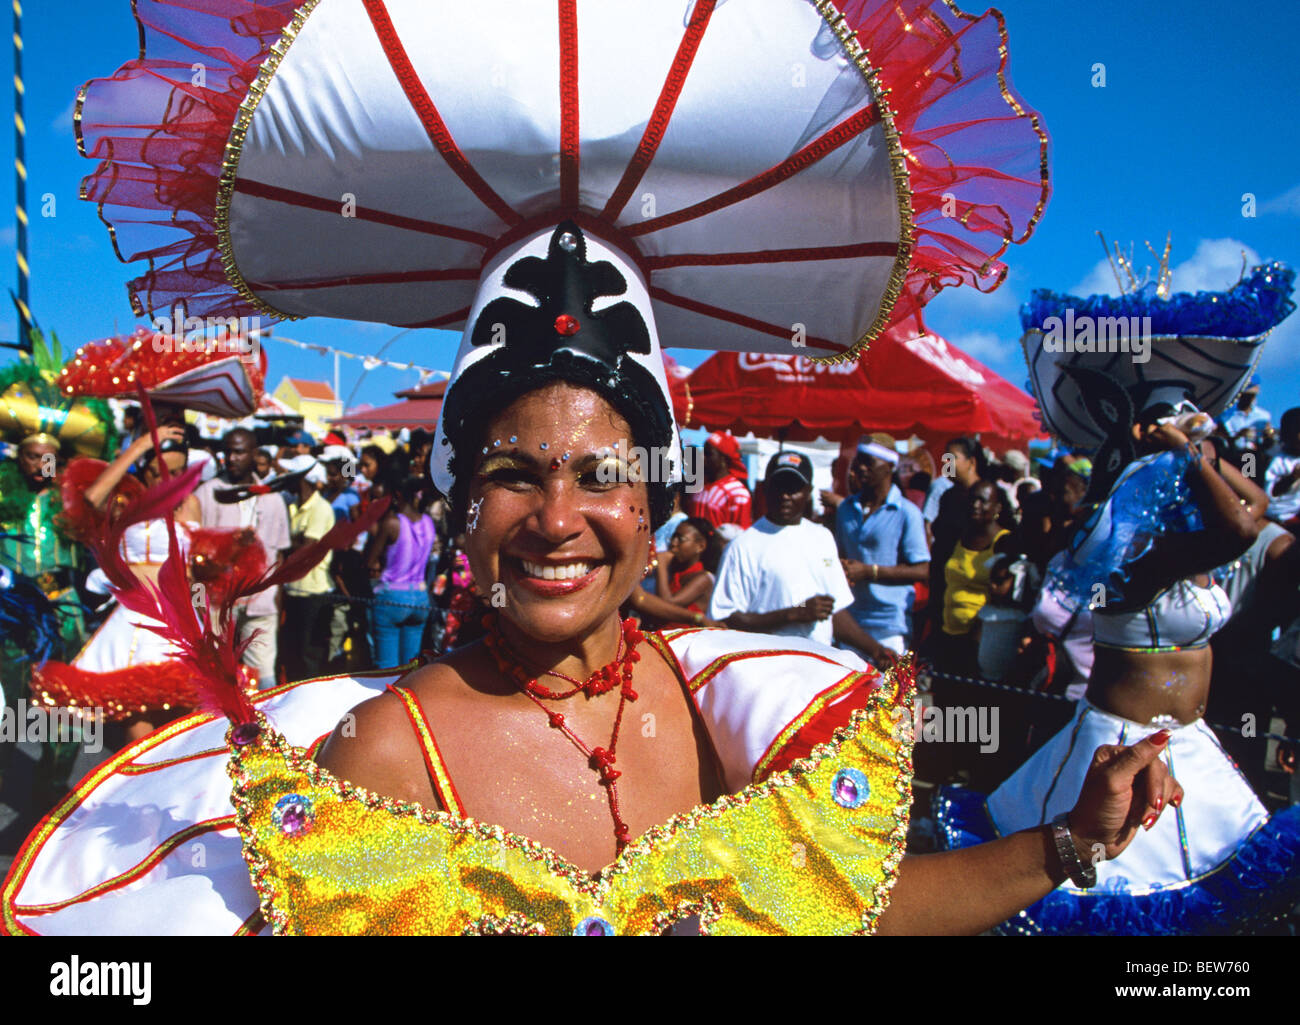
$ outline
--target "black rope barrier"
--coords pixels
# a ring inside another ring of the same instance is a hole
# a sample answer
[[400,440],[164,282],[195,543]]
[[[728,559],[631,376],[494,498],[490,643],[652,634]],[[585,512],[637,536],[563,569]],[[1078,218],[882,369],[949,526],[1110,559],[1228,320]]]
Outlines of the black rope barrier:
[[[923,667],[917,672],[918,682],[923,678],[936,679],[1024,696],[1031,696],[1050,701],[1065,702],[1074,704],[1076,700],[1065,695],[1022,688],[974,677],[965,676]],[[1270,733],[1262,733],[1250,739],[1270,739],[1292,744],[1300,744],[1300,738]],[[1228,726],[1205,720],[1207,725],[1218,732],[1240,735],[1241,726]]]

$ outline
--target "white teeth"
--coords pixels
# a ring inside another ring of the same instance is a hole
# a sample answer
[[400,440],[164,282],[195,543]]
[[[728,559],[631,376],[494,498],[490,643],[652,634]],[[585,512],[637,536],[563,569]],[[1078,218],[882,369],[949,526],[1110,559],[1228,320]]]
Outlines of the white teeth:
[[570,563],[557,566],[532,563],[526,560],[521,560],[525,573],[530,576],[548,580],[576,579],[587,575],[591,568],[590,564],[583,562]]

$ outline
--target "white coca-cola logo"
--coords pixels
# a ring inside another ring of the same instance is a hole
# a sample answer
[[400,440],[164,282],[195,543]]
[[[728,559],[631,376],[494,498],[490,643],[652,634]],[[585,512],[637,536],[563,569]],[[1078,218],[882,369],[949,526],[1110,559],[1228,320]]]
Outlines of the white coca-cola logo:
[[959,380],[974,386],[986,384],[985,376],[976,368],[967,362],[942,338],[931,334],[927,334],[907,339],[904,343],[910,351]]
[[809,377],[826,373],[834,375],[851,375],[857,368],[853,362],[832,364],[818,363],[806,356],[789,354],[747,352],[739,354],[738,364],[741,371],[750,372],[760,372],[769,371],[780,377]]

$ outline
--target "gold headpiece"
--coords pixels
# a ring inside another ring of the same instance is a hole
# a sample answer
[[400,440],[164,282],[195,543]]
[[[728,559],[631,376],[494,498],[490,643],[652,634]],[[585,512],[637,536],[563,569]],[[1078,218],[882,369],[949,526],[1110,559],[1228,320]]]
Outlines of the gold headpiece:
[[[1101,231],[1096,231],[1097,235],[1101,241],[1121,293],[1125,294],[1138,291],[1147,283],[1151,268],[1145,268],[1140,280],[1134,272],[1133,250],[1131,245],[1128,255],[1124,254],[1116,242],[1113,255]],[[1168,232],[1163,253],[1158,255],[1148,240],[1144,243],[1149,251],[1158,261],[1157,283],[1156,295],[1161,298],[1166,298],[1170,295],[1172,286],[1172,271],[1169,266],[1169,258],[1171,250],[1171,232]],[[1121,269],[1125,278],[1121,279]]]

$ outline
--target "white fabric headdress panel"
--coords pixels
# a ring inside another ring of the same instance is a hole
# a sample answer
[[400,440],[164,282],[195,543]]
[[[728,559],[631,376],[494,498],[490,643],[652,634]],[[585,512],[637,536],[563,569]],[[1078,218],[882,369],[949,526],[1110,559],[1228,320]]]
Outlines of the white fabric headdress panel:
[[1250,338],[1222,338],[1150,336],[1144,342],[1150,349],[1137,355],[1131,351],[1068,350],[1039,328],[1026,331],[1021,342],[1028,369],[1032,393],[1040,406],[1044,427],[1066,446],[1081,451],[1095,451],[1106,442],[1111,428],[1089,409],[1101,395],[1070,373],[1072,368],[1097,371],[1111,378],[1118,393],[1127,394],[1134,403],[1133,413],[1161,401],[1173,405],[1188,398],[1197,408],[1217,417],[1229,404],[1257,367],[1267,335]]
[[[588,211],[630,240],[648,273],[654,318],[673,346],[826,355],[843,354],[884,326],[908,268],[911,211],[901,145],[860,61],[813,3],[773,0],[705,5],[676,0],[576,0],[571,42],[562,46],[555,4],[502,0],[490,6],[405,0],[322,0],[313,5],[275,68],[265,67],[246,132],[231,136],[226,241],[245,298],[277,316],[321,315],[410,326],[458,327],[465,322],[485,255],[504,234],[538,218]],[[651,121],[679,53],[696,46],[662,124]],[[566,65],[577,83],[570,109],[563,98]]]

